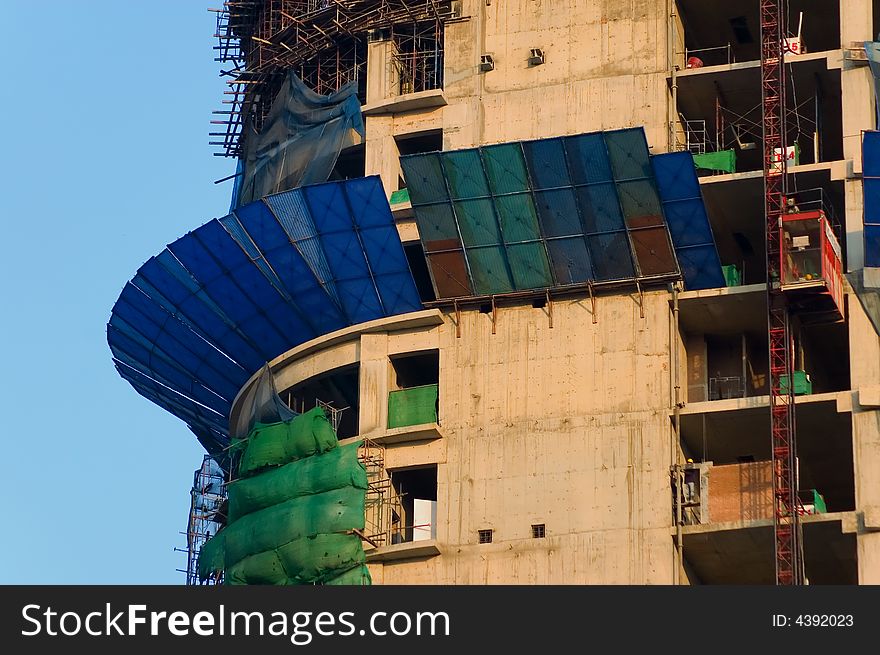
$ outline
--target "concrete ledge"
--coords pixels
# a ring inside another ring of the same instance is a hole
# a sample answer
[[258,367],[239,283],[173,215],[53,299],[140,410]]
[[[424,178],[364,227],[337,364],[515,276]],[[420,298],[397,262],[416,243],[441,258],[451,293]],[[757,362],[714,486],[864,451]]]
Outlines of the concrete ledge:
[[[769,407],[769,395],[751,397],[689,403],[681,410],[681,415],[723,412],[765,407]],[[827,402],[835,402],[838,411],[851,411],[851,403],[848,402],[851,397],[851,391],[841,391],[817,394],[797,396],[795,400],[796,405]]]
[[[746,171],[717,175],[700,176],[699,181],[701,185],[720,183],[750,179],[763,179],[763,170],[757,170],[753,171]],[[838,160],[834,161],[822,162],[792,166],[788,167],[788,172],[793,174],[820,171],[836,172],[838,176],[842,165],[846,171],[846,160]]]
[[[724,72],[749,69],[756,69],[760,67],[760,60],[752,60],[743,62],[739,62],[681,70],[676,73],[676,78],[697,76],[706,74],[711,75],[716,75]],[[843,49],[793,55],[785,56],[785,62],[791,64],[826,59],[828,69],[837,69],[842,67],[843,56]]]
[[[737,521],[689,525],[682,526],[682,534],[701,534],[705,533],[768,527],[772,527],[774,522],[772,518],[747,521]],[[855,511],[837,512],[801,516],[801,523],[807,524],[840,521],[842,533],[851,533],[857,531],[857,515]],[[671,528],[671,534],[676,534],[676,527]]]
[[421,541],[409,542],[384,546],[366,552],[366,556],[367,562],[391,562],[412,559],[417,559],[436,556],[442,553],[436,540]]
[[684,301],[696,299],[713,298],[751,293],[766,293],[766,284],[753,284],[751,285],[743,285],[731,287],[722,287],[691,291],[686,291],[679,294],[679,300]]
[[396,113],[439,107],[447,105],[443,89],[434,89],[425,91],[401,95],[365,105],[361,108],[363,115],[368,116]]
[[439,424],[435,422],[395,428],[390,428],[383,432],[375,435],[365,435],[368,439],[379,444],[387,445],[403,443],[430,441],[438,439],[443,437]]

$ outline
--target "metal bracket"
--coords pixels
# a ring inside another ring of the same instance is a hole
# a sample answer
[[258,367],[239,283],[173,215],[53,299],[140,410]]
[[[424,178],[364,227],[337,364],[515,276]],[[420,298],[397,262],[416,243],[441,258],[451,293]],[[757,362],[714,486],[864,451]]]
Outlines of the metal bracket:
[[644,297],[643,292],[638,281],[636,281],[636,286],[639,297],[639,301],[638,301],[640,312],[640,318],[645,319],[644,308]]
[[455,300],[454,303],[455,320],[456,332],[456,338],[461,338],[461,313],[459,305],[457,300]]
[[548,310],[549,324],[549,328],[551,329],[554,327],[553,322],[554,317],[553,314],[553,304],[549,289],[546,289],[546,305]]
[[591,303],[592,323],[596,324],[598,323],[596,299],[594,294],[592,281],[588,286]]
[[494,294],[491,299],[491,303],[492,309],[491,315],[492,327],[491,334],[496,335],[497,309]]

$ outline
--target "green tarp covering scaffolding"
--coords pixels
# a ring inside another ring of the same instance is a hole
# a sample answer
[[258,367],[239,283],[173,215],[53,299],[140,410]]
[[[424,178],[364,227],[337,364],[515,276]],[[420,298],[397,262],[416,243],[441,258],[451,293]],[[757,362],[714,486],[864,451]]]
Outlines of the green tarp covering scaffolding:
[[732,173],[736,172],[736,154],[734,150],[725,150],[717,152],[710,152],[699,154],[694,154],[693,157],[696,168],[701,169],[717,171],[723,171],[727,173]]
[[245,438],[234,442],[231,449],[233,460],[238,459],[237,478],[228,485],[228,525],[202,546],[199,561],[199,576],[203,581],[223,571],[225,583],[233,585],[256,584],[293,585],[305,584],[362,585],[371,582],[360,537],[356,531],[363,531],[365,520],[366,471],[358,456],[358,443],[340,447],[334,430],[320,407],[294,418],[270,424],[256,423]]

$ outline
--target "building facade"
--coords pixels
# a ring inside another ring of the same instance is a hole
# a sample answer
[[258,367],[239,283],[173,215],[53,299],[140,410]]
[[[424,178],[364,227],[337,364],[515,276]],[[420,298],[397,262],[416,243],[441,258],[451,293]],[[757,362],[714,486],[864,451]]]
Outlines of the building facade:
[[[376,470],[364,544],[374,584],[771,584],[774,579],[773,515],[767,342],[767,298],[760,118],[761,88],[757,0],[706,3],[695,0],[510,0],[460,0],[438,21],[407,40],[384,28],[368,33],[361,76],[365,137],[339,157],[352,172],[380,177],[424,307],[419,310],[353,324],[295,345],[269,362],[279,394],[295,410],[330,403],[343,441],[364,439]],[[727,285],[691,290],[677,281],[440,299],[429,272],[401,156],[634,127],[643,127],[651,154],[691,150],[697,163],[700,185]],[[865,300],[847,282],[839,321],[794,320],[798,471],[806,578],[813,584],[880,584],[880,339]],[[880,27],[880,3],[864,0],[791,1],[789,23],[797,51],[787,55],[791,194],[803,209],[818,207],[837,228],[845,273],[866,279],[863,221],[862,132],[876,129],[874,81],[863,52]],[[231,402],[232,423],[242,407]]]

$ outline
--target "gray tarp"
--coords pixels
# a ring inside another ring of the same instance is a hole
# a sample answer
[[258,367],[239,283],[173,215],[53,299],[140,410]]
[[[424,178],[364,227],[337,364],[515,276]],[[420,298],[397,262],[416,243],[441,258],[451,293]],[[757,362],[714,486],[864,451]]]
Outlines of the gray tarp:
[[233,208],[258,200],[267,195],[306,185],[327,181],[335,166],[340,151],[352,143],[352,131],[364,137],[364,128],[356,81],[347,84],[333,94],[322,96],[311,90],[291,70],[284,85],[276,98],[260,133],[252,132],[248,133],[241,176],[237,180],[232,202]]

